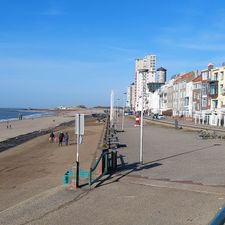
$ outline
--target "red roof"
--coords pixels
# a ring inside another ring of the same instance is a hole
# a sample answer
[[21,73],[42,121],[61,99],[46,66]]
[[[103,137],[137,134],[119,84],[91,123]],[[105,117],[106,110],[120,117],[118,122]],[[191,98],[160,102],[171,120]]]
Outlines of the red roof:
[[175,83],[179,83],[183,81],[187,81],[188,82],[193,79],[193,72],[191,72],[183,74],[178,77],[177,78],[174,82]]
[[201,82],[202,80],[202,76],[200,74],[199,76],[193,79],[192,82],[195,82],[193,83],[197,82]]

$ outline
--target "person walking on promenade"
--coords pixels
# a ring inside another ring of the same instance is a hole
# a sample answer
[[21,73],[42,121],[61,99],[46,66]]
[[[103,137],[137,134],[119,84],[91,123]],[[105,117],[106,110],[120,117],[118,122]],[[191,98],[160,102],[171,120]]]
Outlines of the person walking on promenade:
[[54,142],[54,138],[55,136],[53,132],[54,131],[51,131],[50,136],[50,142],[53,143]]
[[66,132],[64,136],[65,145],[68,146],[69,138],[68,132]]
[[59,137],[59,144],[57,145],[62,146],[63,139],[64,137],[64,133],[62,132],[60,132]]

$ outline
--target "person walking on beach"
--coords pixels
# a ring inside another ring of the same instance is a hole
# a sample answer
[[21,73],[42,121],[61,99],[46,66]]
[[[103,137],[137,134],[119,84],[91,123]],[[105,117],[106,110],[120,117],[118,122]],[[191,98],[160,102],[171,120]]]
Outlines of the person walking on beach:
[[53,143],[54,142],[54,138],[55,136],[53,132],[54,131],[51,131],[50,136],[50,142]]
[[64,136],[65,145],[68,146],[69,138],[68,132],[66,132]]
[[64,137],[64,133],[62,132],[60,132],[59,137],[59,144],[57,145],[62,146],[63,139]]

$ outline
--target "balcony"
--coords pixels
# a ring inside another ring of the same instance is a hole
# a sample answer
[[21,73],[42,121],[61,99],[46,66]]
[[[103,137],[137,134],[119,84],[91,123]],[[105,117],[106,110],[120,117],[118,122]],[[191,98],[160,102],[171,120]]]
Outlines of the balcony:
[[218,96],[218,81],[210,81],[209,84],[209,91],[210,89],[209,96],[212,98],[217,98]]

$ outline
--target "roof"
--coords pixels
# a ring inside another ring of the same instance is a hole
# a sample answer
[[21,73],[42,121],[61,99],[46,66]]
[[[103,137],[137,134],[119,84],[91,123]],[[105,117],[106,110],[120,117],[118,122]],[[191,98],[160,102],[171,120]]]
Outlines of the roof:
[[190,73],[181,74],[183,75],[178,76],[174,82],[175,83],[179,83],[183,81],[184,81],[188,82],[192,80],[194,76],[194,73],[192,72],[188,72]]
[[158,71],[167,71],[165,68],[161,67],[156,70]]
[[201,82],[202,80],[202,76],[200,74],[199,76],[193,79],[192,82],[195,82],[193,83],[197,82]]

